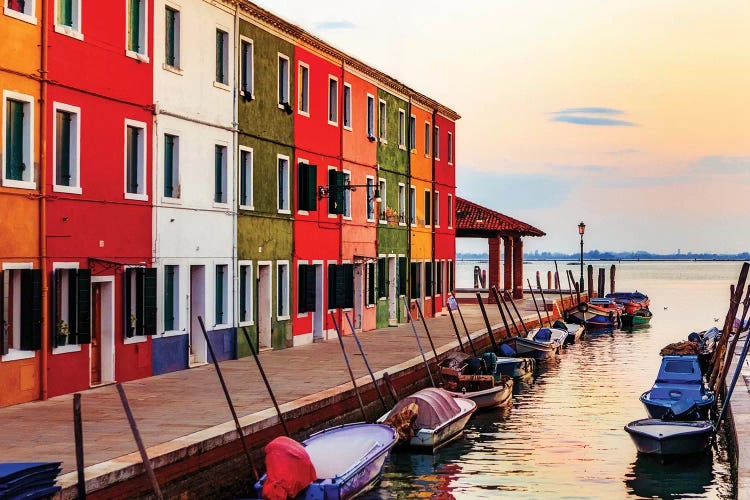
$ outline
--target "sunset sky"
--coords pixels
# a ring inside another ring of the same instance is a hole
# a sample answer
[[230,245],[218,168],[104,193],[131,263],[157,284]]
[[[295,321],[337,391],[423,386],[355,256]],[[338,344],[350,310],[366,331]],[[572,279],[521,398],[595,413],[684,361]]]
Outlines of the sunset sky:
[[[344,0],[264,0],[257,3],[461,113],[457,128],[457,194],[545,230],[547,237],[525,239],[526,251],[578,251],[577,223],[587,223],[586,248],[603,250],[692,251],[738,252],[750,250],[750,2],[741,0],[715,2],[662,0],[474,1],[382,0],[375,3]],[[486,241],[458,240],[458,251],[486,251]]]

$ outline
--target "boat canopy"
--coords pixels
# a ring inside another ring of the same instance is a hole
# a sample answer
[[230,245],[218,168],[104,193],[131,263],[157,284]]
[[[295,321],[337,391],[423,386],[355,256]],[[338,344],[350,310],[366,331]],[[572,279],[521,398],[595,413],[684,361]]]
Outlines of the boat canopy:
[[426,388],[415,393],[399,401],[389,414],[394,415],[410,404],[415,403],[419,409],[415,423],[416,428],[421,429],[434,429],[454,418],[456,416],[461,413],[461,409],[450,394],[440,389],[432,388]]

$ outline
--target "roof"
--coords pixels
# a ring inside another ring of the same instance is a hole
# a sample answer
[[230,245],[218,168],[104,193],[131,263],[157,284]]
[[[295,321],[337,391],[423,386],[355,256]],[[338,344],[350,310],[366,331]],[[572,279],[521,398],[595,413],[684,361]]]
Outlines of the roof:
[[457,236],[485,236],[489,233],[514,233],[523,236],[546,236],[544,232],[528,224],[457,196],[456,201],[456,224]]

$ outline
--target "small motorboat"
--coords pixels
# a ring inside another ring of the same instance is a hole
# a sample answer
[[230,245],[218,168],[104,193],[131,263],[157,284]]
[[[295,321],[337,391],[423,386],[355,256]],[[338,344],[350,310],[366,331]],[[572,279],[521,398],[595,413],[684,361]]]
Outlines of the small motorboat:
[[710,408],[715,403],[715,395],[706,387],[697,355],[663,355],[661,365],[655,382],[652,388],[641,395],[640,400],[645,406],[650,417],[658,419],[665,417],[670,411],[676,418],[684,418],[689,413],[692,419],[707,419]]
[[[314,467],[317,478],[294,497],[299,499],[316,500],[327,498],[346,499],[355,497],[373,488],[381,478],[383,467],[390,451],[398,441],[396,430],[387,425],[379,424],[356,423],[329,428],[312,435],[301,443]],[[256,492],[261,499],[264,484],[270,477],[266,474],[255,485]]]
[[515,357],[515,356],[535,358],[538,361],[548,360],[558,354],[568,334],[568,330],[544,327],[530,331],[528,337],[523,337],[515,336],[504,340],[499,344],[500,354],[504,356]]
[[452,351],[445,359],[441,361],[439,367],[444,389],[454,397],[470,399],[477,404],[477,409],[490,408],[500,406],[507,406],[512,402],[513,384],[513,379],[507,376],[496,378],[491,368],[497,356],[491,352],[484,353],[481,359],[459,351]]
[[517,379],[528,376],[533,373],[536,365],[536,360],[532,358],[524,358],[500,356],[496,358],[494,374],[496,378],[503,376],[508,376]]
[[455,391],[446,389],[448,393],[455,398],[464,398],[469,399],[475,402],[478,410],[502,406],[509,406],[512,402],[513,387],[514,383],[512,377],[502,376],[500,382],[488,388],[472,391],[466,390],[466,385],[459,391]]
[[623,313],[621,316],[621,323],[623,328],[630,328],[648,325],[653,315],[649,308],[645,308],[636,310],[632,313]]
[[630,436],[639,452],[645,454],[668,455],[680,455],[703,452],[710,444],[714,431],[713,424],[709,421],[667,421],[659,419],[640,419],[627,424],[624,429]]
[[551,327],[555,328],[569,331],[568,332],[568,335],[565,340],[564,345],[576,343],[580,338],[583,334],[585,329],[583,325],[574,323],[566,323],[560,320],[556,320]]
[[44,498],[50,498],[60,491],[61,487],[56,485],[56,480],[61,470],[61,462],[45,462],[23,463],[13,462],[9,463],[0,463],[0,498],[19,499]]
[[[379,424],[393,422],[397,429],[405,440],[404,444],[430,452],[434,451],[462,435],[463,430],[470,417],[477,410],[477,405],[474,401],[460,397],[455,398],[446,390],[435,388],[425,388],[399,401],[393,409],[378,419]],[[404,418],[402,415],[413,411],[417,412],[413,422],[406,428],[396,422],[411,422],[411,417]]]
[[619,322],[619,318],[623,308],[617,304],[614,300],[605,298],[595,298],[587,302],[582,302],[573,310],[568,312],[568,319],[573,322],[585,325],[588,330],[594,330],[604,328],[615,328]]
[[612,299],[616,302],[624,307],[624,312],[628,314],[633,314],[638,310],[650,307],[650,300],[648,296],[636,290],[635,292],[616,292],[605,295],[605,298]]

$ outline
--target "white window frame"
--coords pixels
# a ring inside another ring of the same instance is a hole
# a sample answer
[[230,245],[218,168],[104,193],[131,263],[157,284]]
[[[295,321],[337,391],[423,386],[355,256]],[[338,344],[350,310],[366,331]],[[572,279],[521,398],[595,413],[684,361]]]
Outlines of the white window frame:
[[439,148],[440,140],[440,127],[436,125],[433,128],[433,150],[435,159],[440,160],[440,146]]
[[[338,126],[339,118],[339,104],[338,100],[339,96],[338,92],[339,88],[339,81],[337,77],[329,74],[328,77],[327,96],[328,104],[328,110],[327,121],[329,125]],[[333,101],[331,97],[332,83],[335,87],[335,95]],[[335,113],[334,120],[331,120],[332,112]]]
[[72,20],[73,26],[62,25],[57,23],[58,17],[58,10],[59,3],[54,0],[54,13],[53,13],[55,22],[54,27],[54,32],[71,37],[82,41],[84,38],[81,25],[81,0],[71,0],[72,16]]
[[300,286],[300,282],[299,278],[300,274],[300,266],[305,265],[305,266],[310,265],[309,261],[305,260],[299,260],[297,263],[296,273],[297,281],[296,279],[297,287],[297,293],[294,298],[295,300],[295,310],[297,310],[296,317],[301,318],[308,317],[309,312],[299,312],[298,297],[300,292],[299,288]]
[[[277,202],[277,212],[281,214],[291,214],[290,183],[290,159],[288,155],[276,154],[276,164],[277,186],[276,190]],[[279,178],[278,171],[279,163],[282,159],[286,161],[285,183],[286,197],[286,204],[287,208],[281,208],[279,205],[280,200],[278,195],[279,191]]]
[[[276,311],[277,321],[290,320],[289,287],[290,277],[289,272],[290,266],[288,260],[280,260],[276,262],[276,268],[277,300],[273,305]],[[285,282],[282,290],[278,290],[278,277],[281,267],[286,267],[285,278]],[[278,295],[282,293],[283,302],[282,304],[283,314],[279,314],[278,307]]]
[[[224,148],[222,171],[222,176],[224,200],[225,201],[217,202],[215,198],[215,178],[214,179],[214,192],[212,196],[212,206],[215,208],[221,208],[223,209],[228,207],[231,200],[229,189],[231,185],[229,181],[230,164],[229,155],[229,144],[226,142],[218,140],[214,142],[214,163],[215,161],[215,148],[220,147]],[[213,167],[215,177],[215,163]]]
[[398,111],[399,113],[399,149],[404,150],[406,149],[406,116],[405,111],[400,107]]
[[[160,313],[158,316],[158,324],[162,336],[172,336],[185,334],[184,328],[180,328],[183,324],[181,314],[183,307],[181,307],[181,295],[180,288],[182,268],[179,261],[168,260],[164,260],[158,271],[161,275],[160,292],[157,297],[157,309]],[[175,314],[175,322],[173,330],[166,330],[164,315],[162,309],[164,306],[164,298],[166,294],[166,266],[172,266],[176,268],[175,279],[175,290],[173,297],[175,304],[173,305]],[[160,304],[159,302],[160,297],[162,299]]]
[[[253,300],[254,284],[253,278],[254,274],[253,261],[249,260],[239,260],[237,270],[237,302],[238,326],[252,326],[254,323],[254,319],[253,310],[254,304]],[[243,268],[247,268],[247,278],[246,291],[247,297],[240,296],[240,282]],[[240,305],[244,299],[245,301],[246,310],[249,311],[249,320],[245,321],[241,321],[240,314],[241,309]]]
[[368,93],[367,96],[366,126],[368,140],[369,139],[373,141],[376,139],[375,132],[375,96]]
[[[409,219],[411,227],[417,227],[417,208],[416,185],[410,185],[409,194]],[[413,203],[411,202],[413,198]]]
[[[81,344],[67,344],[67,345],[55,347],[52,348],[52,355],[62,354],[81,351]],[[64,269],[79,269],[79,262],[54,262],[52,267],[54,277],[54,271]],[[49,293],[55,293],[54,284],[49,287],[50,291]],[[55,311],[52,311],[51,321],[54,321],[55,315]],[[67,300],[72,300],[69,296]],[[70,322],[70,318],[68,318],[68,323]]]
[[[148,201],[148,194],[146,188],[147,177],[146,174],[146,159],[147,143],[148,139],[147,135],[148,129],[146,123],[129,119],[124,119],[124,142],[123,146],[124,156],[123,162],[124,168],[124,199]],[[139,193],[129,193],[127,190],[127,130],[129,126],[139,128],[143,131],[139,136],[141,142],[139,145],[139,156],[138,160],[139,168]]]
[[[137,278],[134,272],[129,279],[131,279],[130,288],[131,298],[130,302],[131,306],[130,310],[123,312],[128,315],[135,314],[137,290],[135,283]],[[147,335],[134,335],[131,337],[124,336],[123,342],[125,345],[132,344],[143,343],[148,342],[149,336]],[[96,280],[102,280],[102,282],[112,282],[114,287],[114,282],[112,277],[98,277],[92,276],[92,284]],[[124,265],[122,270],[143,268],[143,265]],[[161,311],[158,307],[158,297],[157,300],[157,311]],[[157,328],[158,326],[158,312],[157,314]],[[123,281],[125,276],[123,271]],[[158,288],[158,278],[157,280],[157,290]]]
[[[255,90],[254,81],[255,72],[254,63],[255,58],[254,55],[254,40],[241,34],[240,37],[239,55],[240,69],[238,76],[239,80],[239,94],[251,100],[255,99],[255,95],[254,90]],[[249,85],[245,85],[242,69],[245,67],[247,61],[242,61],[242,42],[249,44],[250,48],[249,52],[250,64],[250,80]],[[249,91],[249,97],[248,93],[245,89],[246,87]]]
[[35,25],[39,23],[36,16],[36,0],[27,0],[28,5],[26,6],[25,10],[26,11],[22,13],[8,7],[8,2],[6,1],[3,2],[5,15],[19,20],[25,22]]
[[[81,112],[79,107],[73,106],[58,102],[53,102],[53,139],[52,143],[53,155],[53,191],[74,194],[82,194],[80,178],[80,120]],[[75,181],[72,186],[57,185],[57,177],[57,119],[56,119],[58,111],[66,112],[72,114],[73,118],[71,126],[71,172]]]
[[453,133],[449,131],[447,134],[448,140],[448,155],[447,159],[449,165],[453,165],[454,159],[453,157],[454,155]]
[[[376,185],[374,176],[370,175],[366,175],[365,182],[366,186],[368,183],[368,181],[372,181],[372,194],[368,191],[366,194],[367,199],[366,212],[366,222],[375,222],[376,212],[376,203],[374,199],[374,193],[379,187]],[[372,206],[372,217],[368,216],[367,212],[370,208]]]
[[382,99],[378,99],[378,137],[381,143],[387,144],[387,102]]
[[[0,358],[0,362],[6,362],[34,358],[36,351],[32,350],[23,350],[15,348],[11,348],[8,353]],[[2,263],[2,270],[14,270],[33,269],[33,262],[28,262],[26,263]],[[9,335],[13,335],[13,344],[20,346],[20,325],[19,323],[17,337],[15,331],[10,333]],[[8,305],[14,307],[14,317],[20,317],[20,297],[18,303],[19,304]],[[4,297],[0,299],[0,307],[4,306]],[[19,293],[20,291],[20,275],[19,278]],[[42,332],[42,336],[46,333]]]
[[[278,108],[285,109],[284,102],[285,102],[291,105],[290,98],[290,58],[284,54],[277,52],[277,90],[276,95],[277,99],[281,96],[285,97],[286,101],[278,102]],[[286,60],[286,75],[281,74],[280,60]],[[282,84],[285,84],[286,88],[282,89]],[[283,76],[285,81],[281,81]]]
[[431,122],[425,120],[424,125],[424,137],[425,141],[424,148],[424,154],[426,158],[429,158],[432,150],[430,145],[432,138],[431,136],[432,132],[432,127]]
[[[231,312],[229,297],[229,293],[230,289],[229,284],[230,277],[229,272],[232,267],[230,261],[215,261],[213,267],[213,300],[211,303],[211,307],[214,326],[216,329],[229,327],[232,323]],[[218,266],[224,266],[225,269],[224,278],[222,285],[224,289],[223,292],[224,322],[220,323],[217,323],[216,312],[216,274]]]
[[447,214],[448,220],[448,229],[452,229],[453,227],[453,197],[452,193],[447,195],[448,203],[448,210]]
[[[404,183],[398,182],[399,194],[399,226],[406,226],[407,222],[407,216],[406,195],[406,187]],[[403,215],[403,221],[401,220]]]
[[[238,167],[239,181],[240,184],[238,189],[239,207],[244,210],[254,210],[254,149],[248,146],[240,145],[239,148],[239,163]],[[250,157],[249,170],[250,183],[248,193],[248,198],[249,204],[243,205],[241,194],[242,183],[247,182],[247,179],[243,179],[241,170],[242,160],[242,153],[249,153]]]
[[[310,69],[309,65],[299,60],[298,67],[298,85],[299,91],[298,95],[297,110],[298,114],[309,117],[310,97]],[[307,84],[304,86],[302,77],[303,73],[303,68],[307,73]]]
[[380,177],[378,180],[378,187],[381,201],[378,212],[378,220],[380,224],[387,224],[387,216],[385,213],[387,206],[387,179]]
[[432,219],[434,223],[434,227],[439,229],[440,225],[440,215],[439,211],[440,207],[440,197],[439,199],[440,192],[436,190],[433,192],[432,209]]
[[[344,196],[344,201],[345,209],[342,215],[343,219],[348,220],[352,220],[352,193],[351,189],[345,189]],[[342,169],[342,173],[344,174],[344,179],[345,185],[351,184],[352,175],[350,170]]]
[[[179,148],[181,141],[180,131],[168,129],[162,129],[161,137],[156,140],[161,140],[162,151],[166,149],[165,144],[165,136],[170,135],[176,139],[176,162],[175,162],[177,178],[176,188],[173,193],[173,197],[168,197],[164,195],[164,185],[166,181],[164,159],[164,155],[160,154],[158,158],[159,164],[159,178],[161,179],[160,194],[161,202],[174,205],[182,205],[181,193],[180,172],[180,153]],[[175,173],[173,170],[173,176]]]
[[417,149],[416,132],[416,116],[411,113],[409,121],[409,149],[411,153],[416,153]]
[[126,22],[125,31],[125,56],[147,63],[150,62],[148,54],[148,26],[149,0],[143,0],[143,7],[141,10],[141,14],[142,18],[140,22],[142,24],[140,32],[141,38],[141,47],[144,47],[142,52],[131,51],[128,47],[129,42],[127,24],[130,18],[129,11],[129,0],[124,1],[125,7],[125,18]]
[[344,83],[343,100],[343,128],[349,131],[353,131],[352,124],[352,86],[348,83]]
[[[7,90],[3,90],[2,99],[2,146],[4,150],[0,151],[2,174],[2,186],[26,189],[36,189],[35,150],[35,144],[34,140],[35,134],[35,97]],[[6,175],[7,171],[5,152],[7,125],[7,112],[8,100],[13,100],[25,103],[24,110],[24,135],[23,139],[24,163],[27,167],[28,175],[24,175],[24,180],[7,179]]]

